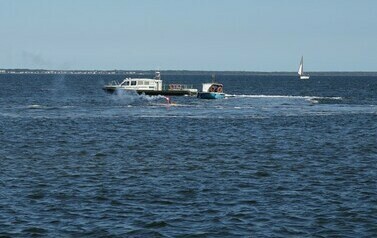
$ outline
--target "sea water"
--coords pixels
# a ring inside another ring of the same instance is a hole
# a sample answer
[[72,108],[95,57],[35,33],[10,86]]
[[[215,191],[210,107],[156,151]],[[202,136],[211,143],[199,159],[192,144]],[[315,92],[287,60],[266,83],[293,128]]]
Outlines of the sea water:
[[[164,97],[120,93],[111,95],[104,92],[101,86],[113,80],[122,80],[122,75],[13,75],[1,74],[0,82],[0,236],[11,237],[39,236],[60,237],[70,236],[131,237],[273,237],[281,236],[314,237],[372,237],[377,235],[377,77],[333,76],[313,76],[306,82],[292,76],[265,76],[217,75],[216,80],[224,84],[225,100],[202,100],[192,97],[171,97],[172,104],[168,105]],[[197,88],[212,78],[207,75],[163,75],[164,82],[193,84]]]

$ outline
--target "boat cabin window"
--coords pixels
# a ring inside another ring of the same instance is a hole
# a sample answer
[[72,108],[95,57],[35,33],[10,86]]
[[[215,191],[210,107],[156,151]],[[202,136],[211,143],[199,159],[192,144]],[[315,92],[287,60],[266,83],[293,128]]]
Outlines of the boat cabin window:
[[145,85],[149,85],[149,81],[145,81],[144,84]]
[[131,86],[135,86],[136,85],[136,81],[131,81]]

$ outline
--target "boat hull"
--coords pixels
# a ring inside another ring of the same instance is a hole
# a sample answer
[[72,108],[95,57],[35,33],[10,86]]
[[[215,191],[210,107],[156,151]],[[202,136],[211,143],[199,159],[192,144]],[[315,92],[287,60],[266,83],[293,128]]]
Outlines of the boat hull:
[[225,94],[224,93],[212,92],[200,92],[197,97],[203,99],[218,99],[225,98]]
[[115,86],[106,86],[102,89],[109,93],[114,93],[121,90],[124,91],[128,91],[135,92],[139,94],[152,95],[174,96],[196,96],[197,94],[197,92],[188,90],[131,90],[122,88]]
[[300,78],[302,80],[306,80],[310,78],[310,76],[306,75],[301,75]]

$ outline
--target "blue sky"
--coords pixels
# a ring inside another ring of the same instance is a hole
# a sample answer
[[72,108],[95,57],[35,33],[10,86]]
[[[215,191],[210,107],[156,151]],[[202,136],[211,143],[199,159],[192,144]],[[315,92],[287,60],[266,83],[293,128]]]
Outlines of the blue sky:
[[302,54],[305,59],[305,70],[310,71],[377,71],[377,1],[371,0],[208,0],[11,0],[0,0],[0,68],[86,69],[109,69],[214,70],[271,71],[296,71]]

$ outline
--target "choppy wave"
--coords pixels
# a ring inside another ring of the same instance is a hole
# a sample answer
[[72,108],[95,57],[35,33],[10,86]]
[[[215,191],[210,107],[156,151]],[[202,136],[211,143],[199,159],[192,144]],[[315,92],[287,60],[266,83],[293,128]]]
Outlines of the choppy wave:
[[32,109],[41,109],[46,108],[44,106],[37,104],[32,104],[34,105],[29,105],[25,108]]
[[30,104],[32,105],[28,105],[24,108],[28,109],[32,109],[31,110],[35,109],[44,110],[50,110],[63,109],[67,109],[75,107],[73,106],[52,106],[36,104]]
[[[346,86],[343,78],[326,80],[329,85],[316,88],[303,92],[305,84],[284,88],[289,81],[282,82],[273,78],[262,77],[260,95],[243,89],[256,85],[253,77],[245,81],[240,81],[224,78],[225,84],[234,84],[232,91],[235,95],[225,100],[201,100],[189,97],[171,97],[178,107],[168,105],[163,97],[139,95],[110,95],[101,91],[101,83],[86,75],[80,80],[68,74],[64,80],[58,79],[53,86],[59,89],[50,97],[35,88],[50,86],[51,80],[28,80],[30,86],[17,91],[18,87],[7,83],[0,90],[0,164],[1,168],[0,179],[0,237],[26,237],[35,236],[58,237],[93,237],[250,237],[298,236],[376,237],[376,191],[377,169],[376,156],[377,80],[373,78],[354,81],[350,78]],[[23,86],[28,76],[16,74],[15,83]],[[189,76],[183,80],[199,81]],[[264,88],[266,80],[272,84]],[[350,92],[347,85],[355,85]],[[342,97],[321,97],[330,95]]]

